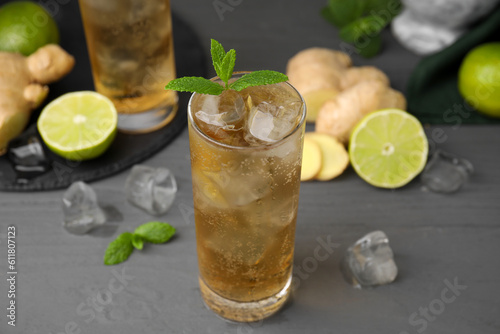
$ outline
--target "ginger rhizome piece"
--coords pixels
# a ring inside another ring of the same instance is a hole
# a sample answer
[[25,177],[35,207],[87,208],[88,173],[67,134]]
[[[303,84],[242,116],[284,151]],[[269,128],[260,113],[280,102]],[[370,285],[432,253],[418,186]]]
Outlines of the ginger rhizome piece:
[[329,134],[337,138],[345,144],[347,143],[352,129],[363,116],[373,111],[385,108],[393,108],[406,109],[406,101],[403,95],[399,92],[390,88],[390,83],[388,78],[382,71],[372,66],[352,67],[352,61],[348,55],[342,52],[323,48],[309,48],[298,53],[288,61],[287,74],[291,83],[302,95],[306,103],[307,111],[307,121],[316,122],[316,131]]
[[41,105],[48,93],[48,89],[47,84],[51,83],[60,79],[71,71],[75,62],[73,57],[56,44],[49,44],[39,49],[27,58],[19,53],[0,52],[0,66],[2,70],[0,77],[0,154],[4,152],[9,141],[21,133],[27,125],[32,111]]

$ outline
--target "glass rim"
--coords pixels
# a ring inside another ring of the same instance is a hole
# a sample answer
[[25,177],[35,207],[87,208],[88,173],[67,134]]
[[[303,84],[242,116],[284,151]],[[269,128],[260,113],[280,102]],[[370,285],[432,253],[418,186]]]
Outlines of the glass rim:
[[[302,96],[295,87],[287,81],[282,82],[287,85],[297,94],[300,99],[302,103],[302,109],[301,107],[302,114],[298,123],[287,135],[280,139],[272,143],[268,144],[262,144],[255,146],[236,146],[227,144],[220,142],[206,134],[200,129],[194,120],[191,110],[191,107],[193,99],[196,95],[204,95],[206,94],[193,93],[190,98],[188,104],[187,112],[189,120],[189,125],[200,135],[206,140],[214,145],[222,147],[227,149],[240,150],[266,150],[271,149],[279,145],[298,131],[299,131],[302,126],[305,122],[306,114],[306,105],[304,100]],[[252,72],[250,71],[238,71],[233,73],[232,78],[236,75],[242,75],[247,74]],[[218,79],[220,77],[216,76],[210,79],[212,82]]]

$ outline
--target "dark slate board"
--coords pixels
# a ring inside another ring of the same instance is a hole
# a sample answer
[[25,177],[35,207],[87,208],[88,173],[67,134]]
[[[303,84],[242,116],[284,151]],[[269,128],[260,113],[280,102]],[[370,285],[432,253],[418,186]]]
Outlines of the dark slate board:
[[[90,182],[110,176],[144,160],[161,150],[181,132],[187,123],[186,111],[189,98],[188,94],[179,94],[179,109],[173,121],[164,128],[148,134],[134,135],[119,133],[107,153],[97,159],[81,162],[68,161],[54,154],[44,147],[52,168],[46,173],[31,179],[19,179],[6,155],[0,157],[0,191],[38,191],[66,188],[73,182],[79,180]],[[50,86],[50,93],[46,103],[63,94],[68,92],[94,89],[81,19],[77,1],[72,1],[64,6],[60,6],[55,16],[61,31],[61,46],[76,58],[76,65],[72,72],[62,80]],[[206,76],[204,52],[198,38],[191,28],[173,13],[174,42],[177,76]],[[30,131],[38,135],[35,122],[43,106],[32,114],[31,124],[26,131]]]

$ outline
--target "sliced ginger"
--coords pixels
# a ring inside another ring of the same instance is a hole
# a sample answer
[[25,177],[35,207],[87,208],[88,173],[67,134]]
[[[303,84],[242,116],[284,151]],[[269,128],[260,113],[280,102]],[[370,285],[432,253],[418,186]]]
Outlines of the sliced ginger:
[[311,139],[319,145],[322,157],[322,165],[320,171],[316,174],[315,179],[322,181],[328,181],[342,174],[349,164],[349,157],[347,151],[342,143],[332,136],[324,133],[309,132],[305,134],[305,138]]
[[302,161],[301,177],[301,181],[305,181],[313,179],[320,171],[322,164],[322,155],[321,150],[319,146],[315,141],[308,137],[304,137],[304,141]]

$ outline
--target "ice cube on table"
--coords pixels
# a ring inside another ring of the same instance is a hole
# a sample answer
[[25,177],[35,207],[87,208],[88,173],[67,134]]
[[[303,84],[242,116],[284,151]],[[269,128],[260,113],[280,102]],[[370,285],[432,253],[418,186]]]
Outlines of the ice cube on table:
[[62,203],[64,218],[63,224],[67,231],[74,234],[84,234],[96,227],[105,223],[106,219],[105,214],[98,204],[96,193],[89,185],[81,181],[73,183],[66,191],[63,196]]
[[140,208],[153,215],[161,215],[167,212],[174,202],[177,190],[177,185],[173,174],[166,168],[155,168],[143,165],[135,165],[126,179],[125,188],[126,197],[130,203]]
[[442,151],[438,149],[432,155],[421,175],[420,178],[425,187],[431,191],[443,193],[449,193],[457,191],[461,188],[468,178],[473,172],[473,165],[467,160],[450,153]]
[[385,284],[392,282],[396,278],[398,270],[393,258],[393,252],[389,245],[389,241],[385,233],[381,231],[375,231],[366,235],[362,238],[358,240],[355,244],[348,248],[341,263],[341,270],[347,282],[357,288],[373,286]]
[[24,133],[10,141],[7,150],[7,156],[15,171],[17,176],[18,182],[22,182],[24,180],[33,178],[45,173],[50,170],[50,163],[45,153],[40,140],[36,134],[35,135],[36,130],[29,129]]

